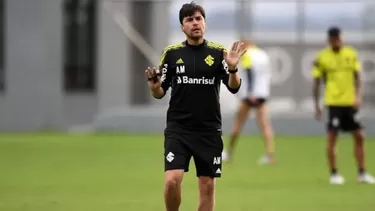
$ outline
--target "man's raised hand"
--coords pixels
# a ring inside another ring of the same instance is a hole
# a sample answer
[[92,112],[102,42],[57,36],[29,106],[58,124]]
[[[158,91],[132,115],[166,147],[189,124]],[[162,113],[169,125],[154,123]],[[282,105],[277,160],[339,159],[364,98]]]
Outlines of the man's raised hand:
[[246,45],[241,41],[237,41],[235,42],[234,42],[229,52],[224,55],[225,60],[227,64],[231,69],[236,68],[239,62],[241,57],[246,51]]
[[160,77],[161,75],[159,70],[158,70],[154,67],[148,67],[145,71],[145,72],[148,82],[149,87],[153,90],[158,90],[161,86],[161,82]]

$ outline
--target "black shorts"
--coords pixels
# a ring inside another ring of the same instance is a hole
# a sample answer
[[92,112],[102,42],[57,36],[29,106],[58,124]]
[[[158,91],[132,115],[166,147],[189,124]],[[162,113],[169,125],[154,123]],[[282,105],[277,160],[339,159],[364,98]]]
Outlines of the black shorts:
[[264,104],[268,101],[267,100],[266,98],[256,98],[256,103],[254,103],[247,98],[245,98],[241,100],[249,105],[247,106],[254,107],[259,107],[259,106]]
[[185,173],[189,171],[189,166],[191,157],[193,157],[196,169],[196,173],[197,177],[203,176],[216,177],[221,177],[222,167],[222,163],[221,156],[223,149],[223,142],[222,137],[220,133],[216,134],[185,133],[166,131],[165,136],[164,149],[165,171],[177,169],[184,169]]
[[340,130],[346,132],[351,132],[362,128],[362,126],[356,115],[358,112],[357,108],[351,107],[328,106],[328,117],[327,130],[330,131],[336,131]]

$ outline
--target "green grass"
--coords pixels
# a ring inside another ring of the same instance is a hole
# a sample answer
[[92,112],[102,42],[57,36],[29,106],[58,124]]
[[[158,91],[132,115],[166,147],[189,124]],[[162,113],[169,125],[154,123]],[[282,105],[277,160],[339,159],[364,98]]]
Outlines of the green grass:
[[[75,136],[46,134],[48,135],[0,135],[0,211],[149,211],[163,211],[163,137],[155,135],[79,135]],[[352,143],[348,137],[342,137],[338,146],[338,159],[340,172],[345,176],[347,183],[342,186],[333,186],[328,184],[328,172],[326,166],[324,137],[277,137],[277,152],[279,163],[274,166],[259,166],[255,163],[263,153],[263,144],[258,137],[245,136],[241,138],[233,164],[223,166],[223,177],[217,181],[217,202],[216,211],[347,211],[373,211],[375,207],[375,186],[359,184],[356,181],[356,169],[353,157]],[[197,195],[197,184],[194,167],[192,162],[191,171],[185,176],[183,184],[183,199],[181,211],[196,211]],[[367,158],[369,171],[375,172],[375,138],[367,143]]]

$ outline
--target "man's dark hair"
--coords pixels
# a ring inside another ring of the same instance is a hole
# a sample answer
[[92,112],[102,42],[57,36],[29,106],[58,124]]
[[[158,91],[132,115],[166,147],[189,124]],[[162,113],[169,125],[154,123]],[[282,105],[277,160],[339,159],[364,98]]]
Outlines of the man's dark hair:
[[199,12],[201,13],[204,18],[205,18],[205,11],[202,6],[201,6],[197,4],[193,1],[191,3],[187,3],[182,6],[179,12],[179,20],[181,24],[183,23],[183,19],[186,17],[190,17],[191,16],[195,14],[193,13]]
[[336,27],[330,27],[328,30],[328,36],[333,38],[340,37],[338,36],[342,33],[341,32],[340,28]]

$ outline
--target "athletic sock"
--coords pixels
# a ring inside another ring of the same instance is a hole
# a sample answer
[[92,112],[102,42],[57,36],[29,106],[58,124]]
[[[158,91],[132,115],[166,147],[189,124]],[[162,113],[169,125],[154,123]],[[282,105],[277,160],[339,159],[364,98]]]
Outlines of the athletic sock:
[[337,170],[338,169],[334,168],[332,169],[331,170],[331,175],[333,175],[337,174]]
[[362,175],[365,173],[365,169],[363,168],[359,168],[358,172],[361,176]]

